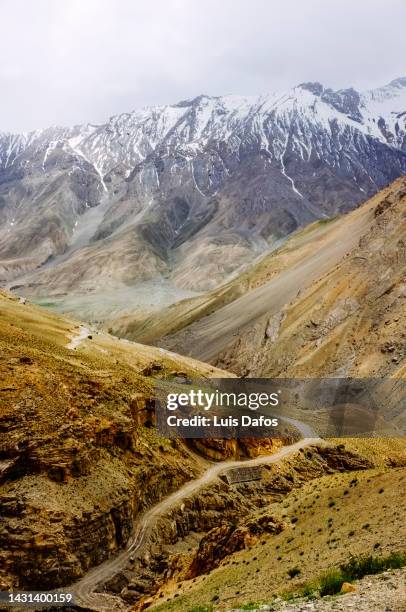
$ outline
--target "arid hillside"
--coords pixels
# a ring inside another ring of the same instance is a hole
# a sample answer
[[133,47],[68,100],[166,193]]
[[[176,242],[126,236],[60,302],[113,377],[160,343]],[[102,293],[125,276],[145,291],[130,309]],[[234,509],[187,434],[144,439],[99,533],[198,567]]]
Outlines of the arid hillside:
[[113,327],[117,332],[156,343],[184,354],[192,355],[244,376],[340,376],[353,375],[366,376],[405,375],[406,329],[405,301],[406,297],[406,178],[401,178],[353,212],[328,222],[319,222],[298,233],[277,250],[216,291],[194,299],[181,302],[150,318],[147,322],[122,319]]
[[324,241],[329,235],[331,230],[339,223],[339,218],[335,218],[316,222],[297,232],[288,240],[265,256],[259,257],[258,261],[252,266],[247,267],[240,273],[221,286],[211,291],[179,301],[155,312],[137,311],[130,314],[113,317],[106,326],[113,330],[117,335],[142,342],[151,343],[157,343],[163,336],[170,336],[178,332],[205,317],[212,314],[248,293],[266,284],[275,277],[310,256],[320,248],[320,242]]
[[1,484],[0,502],[4,519],[0,536],[1,550],[1,587],[48,588],[73,582],[92,566],[100,563],[124,545],[132,531],[134,516],[197,474],[202,468],[198,459],[180,442],[160,438],[153,426],[153,377],[228,375],[210,366],[157,349],[118,340],[106,334],[99,334],[74,321],[60,317],[8,294],[0,292],[0,412],[1,434],[0,456]]
[[[372,220],[360,237],[357,244],[334,266],[273,316],[259,319],[214,361],[237,372],[249,363],[250,375],[279,376],[393,376],[404,377],[406,373],[406,179],[401,179],[364,206],[372,212]],[[353,215],[349,215],[341,221],[351,233]]]

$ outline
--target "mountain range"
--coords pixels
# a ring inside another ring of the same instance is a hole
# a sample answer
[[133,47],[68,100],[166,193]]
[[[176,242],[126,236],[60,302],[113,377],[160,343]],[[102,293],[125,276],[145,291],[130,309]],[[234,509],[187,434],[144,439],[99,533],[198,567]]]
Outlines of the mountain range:
[[278,247],[290,233],[318,219],[329,218],[350,210],[406,171],[406,78],[399,78],[380,88],[367,91],[325,89],[320,83],[303,83],[285,92],[254,97],[225,96],[217,97],[201,96],[172,105],[147,108],[112,117],[106,124],[53,127],[24,134],[0,133],[0,283],[38,298],[55,299],[57,304],[89,319],[105,319],[109,312],[121,313],[132,307],[146,307],[148,300],[162,305],[214,288],[261,255]]
[[[316,83],[304,83],[288,92],[256,98],[207,97],[113,117],[106,125],[49,128],[24,135],[0,134],[0,284],[13,291],[0,289],[0,504],[3,514],[0,535],[0,587],[1,591],[63,589],[74,596],[75,609],[180,612],[241,609],[326,610],[330,603],[364,610],[405,609],[404,577],[406,529],[404,488],[406,459],[404,381],[406,374],[406,78],[362,94],[352,89],[333,92]],[[166,438],[156,427],[160,406],[156,390],[171,383],[177,391],[196,381],[243,378],[367,379],[383,395],[366,397],[367,412],[357,409],[357,394],[338,407],[338,421],[318,399],[302,412],[299,393],[281,438],[196,439]],[[332,431],[348,435],[347,424],[369,424],[369,436],[330,438]],[[312,432],[327,418],[324,440]],[[371,579],[370,570],[392,570]],[[367,573],[368,583],[354,581]],[[338,598],[323,597],[348,590]]]

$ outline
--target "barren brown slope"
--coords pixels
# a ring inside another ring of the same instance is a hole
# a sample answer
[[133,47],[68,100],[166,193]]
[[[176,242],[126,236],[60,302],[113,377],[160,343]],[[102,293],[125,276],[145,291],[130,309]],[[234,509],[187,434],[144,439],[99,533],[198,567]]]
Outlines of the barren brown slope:
[[296,232],[286,241],[270,253],[260,257],[256,263],[251,265],[228,281],[215,289],[194,297],[178,301],[153,313],[135,312],[119,317],[112,317],[107,326],[117,335],[142,342],[153,343],[159,341],[162,337],[175,333],[232,302],[250,291],[263,285],[288,268],[298,263],[317,249],[319,245],[319,241],[323,239],[339,221],[339,217],[316,222]]
[[359,215],[368,214],[368,221],[355,246],[335,265],[277,312],[271,308],[235,338],[233,342],[219,353],[214,361],[237,372],[245,372],[248,365],[250,375],[279,376],[406,376],[406,179],[400,179],[389,188],[371,200],[361,209],[343,220],[342,231],[352,232],[354,228],[353,220]]
[[[184,354],[192,355],[214,363],[222,356],[226,355],[222,362],[227,359],[233,365],[231,355],[241,351],[241,345],[251,340],[246,335],[253,330],[258,322],[268,321],[280,312],[302,292],[331,271],[350,253],[359,248],[360,237],[367,235],[370,229],[377,226],[377,219],[374,212],[377,206],[388,197],[400,197],[405,184],[404,179],[400,179],[355,211],[336,221],[314,236],[313,248],[307,248],[299,262],[295,260],[293,265],[284,268],[267,283],[249,292],[184,329],[166,338],[162,344],[175,349]],[[265,370],[248,368],[250,372],[258,374]],[[237,371],[242,372],[243,364],[241,359],[234,365],[241,366]],[[264,330],[260,341],[266,338]],[[250,362],[244,358],[244,366]],[[268,263],[272,265],[272,257]],[[258,350],[257,343],[254,350]]]

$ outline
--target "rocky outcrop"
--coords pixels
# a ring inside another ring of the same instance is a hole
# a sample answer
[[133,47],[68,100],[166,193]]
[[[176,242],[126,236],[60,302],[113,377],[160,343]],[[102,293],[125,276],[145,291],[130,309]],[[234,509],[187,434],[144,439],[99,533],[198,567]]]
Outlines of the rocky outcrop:
[[[130,399],[130,408],[133,421],[136,427],[151,427],[156,425],[156,411],[155,400],[150,398],[146,398],[145,395],[137,394]],[[148,372],[152,373],[152,369],[148,368]]]
[[[373,467],[373,463],[367,459],[345,449],[344,443],[342,446],[334,447],[327,446],[318,448],[317,452],[321,459],[326,462],[329,468],[335,471],[343,472],[346,471],[369,469]],[[312,451],[307,451],[308,453]]]
[[[2,565],[2,571],[4,576],[3,589],[12,585],[27,589],[52,589],[75,581],[87,570],[94,565],[100,564],[107,556],[120,548],[128,539],[132,531],[134,508],[130,498],[124,495],[120,499],[116,494],[116,499],[112,499],[110,509],[103,512],[102,508],[92,508],[85,510],[79,515],[68,517],[63,509],[55,510],[42,510],[40,514],[18,494],[14,495],[10,494],[1,496],[4,522],[0,537]],[[8,582],[7,576],[12,577],[12,583]]]
[[277,451],[280,447],[293,441],[294,438],[293,433],[289,436],[283,439],[250,438],[230,439],[216,439],[206,438],[190,440],[189,443],[192,448],[204,457],[213,460],[252,458],[261,455],[271,454]]
[[192,561],[186,578],[189,579],[210,571],[219,565],[223,559],[242,549],[252,546],[261,534],[267,533],[272,534],[280,533],[284,529],[284,524],[280,521],[271,516],[265,514],[248,521],[241,526],[225,525],[211,530],[200,542],[199,547]]

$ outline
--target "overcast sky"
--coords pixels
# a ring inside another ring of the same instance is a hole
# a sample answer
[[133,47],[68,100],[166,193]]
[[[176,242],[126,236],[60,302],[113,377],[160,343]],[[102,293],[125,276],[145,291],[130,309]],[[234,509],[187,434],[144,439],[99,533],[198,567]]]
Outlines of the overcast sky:
[[171,103],[204,93],[212,95],[231,94],[256,94],[283,89],[308,80],[317,80],[333,88],[353,86],[360,89],[381,85],[406,74],[406,0],[0,0],[0,131],[21,131],[54,124],[67,125],[84,122],[103,122],[111,115],[147,105]]

